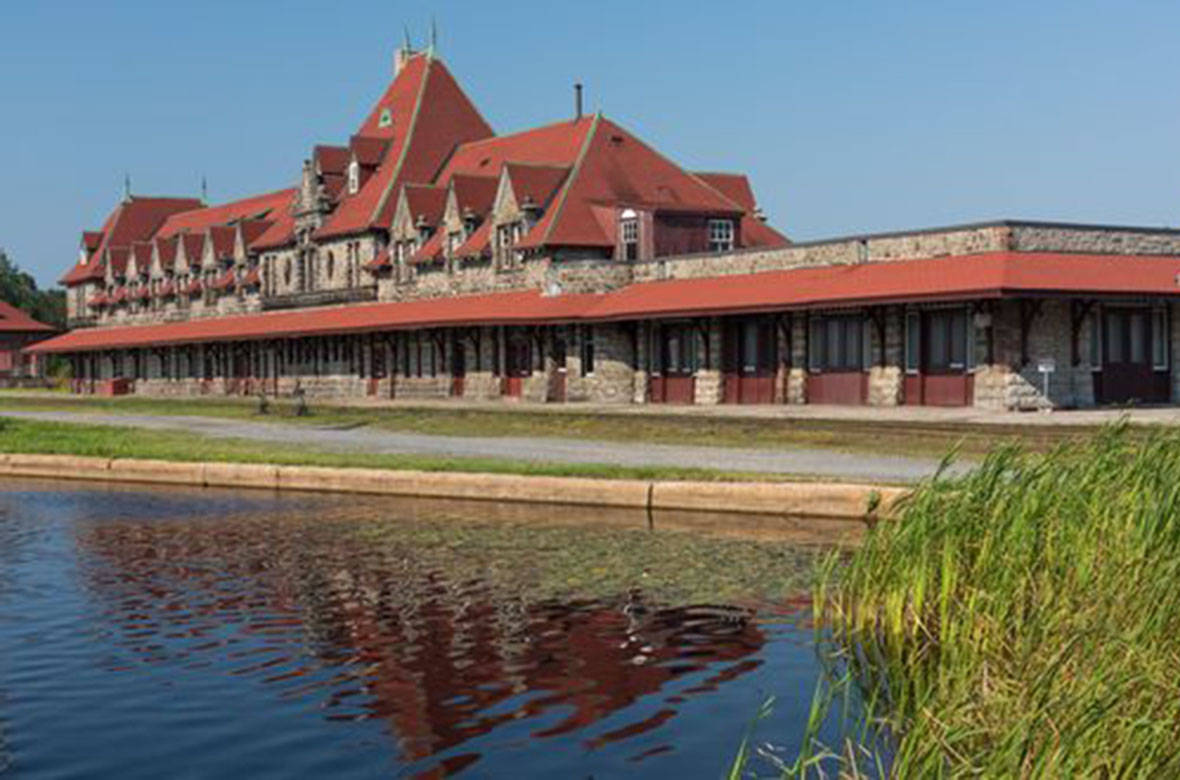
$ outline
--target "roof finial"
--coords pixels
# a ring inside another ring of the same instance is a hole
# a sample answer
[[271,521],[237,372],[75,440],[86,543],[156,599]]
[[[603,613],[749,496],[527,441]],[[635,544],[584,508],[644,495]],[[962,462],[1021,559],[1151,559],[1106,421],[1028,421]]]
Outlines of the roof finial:
[[201,199],[202,203],[208,203],[208,194],[207,181],[205,175],[202,175],[201,180]]
[[408,25],[403,25],[404,31],[404,36],[403,51],[408,53],[412,52],[412,45]]
[[431,19],[430,40],[428,52],[432,58],[437,53],[437,26],[435,17],[432,15]]
[[125,171],[123,193],[123,202],[130,202],[131,198],[131,179],[129,173]]

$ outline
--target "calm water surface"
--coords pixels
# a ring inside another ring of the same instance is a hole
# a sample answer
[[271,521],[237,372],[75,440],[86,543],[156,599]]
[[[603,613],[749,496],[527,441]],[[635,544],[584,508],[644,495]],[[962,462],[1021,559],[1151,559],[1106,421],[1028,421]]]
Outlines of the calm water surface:
[[[396,502],[213,491],[192,492],[7,482],[0,485],[0,777],[364,777],[462,774],[471,777],[717,777],[725,771],[753,714],[770,694],[778,698],[773,714],[757,732],[790,753],[811,698],[817,672],[803,602],[785,597],[796,584],[776,582],[772,599],[749,584],[806,558],[788,549],[675,535],[653,540],[642,530],[494,526],[423,515]],[[725,594],[722,605],[701,597],[700,589]]]

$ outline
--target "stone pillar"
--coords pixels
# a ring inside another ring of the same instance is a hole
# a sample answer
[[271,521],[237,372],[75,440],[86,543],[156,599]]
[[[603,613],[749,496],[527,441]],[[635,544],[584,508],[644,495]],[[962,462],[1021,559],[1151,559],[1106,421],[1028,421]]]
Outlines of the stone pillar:
[[723,401],[724,379],[721,371],[722,359],[722,321],[712,316],[708,321],[701,353],[702,357],[708,355],[708,364],[697,370],[694,403],[704,405],[717,405]]
[[868,404],[876,406],[898,406],[901,402],[903,393],[904,357],[903,349],[904,331],[904,318],[895,311],[887,310],[882,313],[885,325],[883,343],[875,319],[870,323],[872,365],[869,370],[868,385]]
[[786,378],[786,403],[801,404],[807,403],[807,394],[806,390],[807,378],[807,335],[808,319],[804,314],[798,313],[792,319],[791,329],[792,333],[791,342],[791,367]]
[[650,362],[651,341],[652,327],[649,321],[636,322],[632,362],[633,367],[632,402],[639,404],[646,404],[649,399],[649,383],[650,373],[648,369]]

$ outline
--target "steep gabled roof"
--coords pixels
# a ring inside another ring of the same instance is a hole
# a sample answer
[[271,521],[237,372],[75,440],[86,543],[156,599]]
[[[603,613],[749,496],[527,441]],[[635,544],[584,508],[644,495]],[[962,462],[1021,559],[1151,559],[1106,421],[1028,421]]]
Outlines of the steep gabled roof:
[[[362,231],[375,226],[385,226],[391,221],[398,184],[409,181],[430,181],[434,174],[458,144],[492,135],[492,131],[443,64],[428,54],[418,54],[408,59],[358,131],[357,136],[387,140],[387,146],[376,170],[355,195],[343,197],[336,209],[316,234],[316,239]],[[388,122],[381,121],[388,111]]]
[[529,203],[544,207],[549,203],[572,169],[567,166],[542,165],[525,163],[510,162],[505,164],[504,169],[518,206]]
[[468,212],[481,216],[487,214],[493,205],[498,185],[498,177],[494,175],[486,175],[456,174],[451,179],[449,184],[455,195],[456,201],[460,214]]
[[325,145],[317,145],[313,151],[313,157],[318,169],[321,174],[331,174],[344,175],[350,159],[350,151],[348,147]]
[[433,226],[440,222],[445,208],[447,193],[447,189],[430,185],[408,184],[403,186],[404,195],[411,218],[416,225],[422,219],[427,224]]
[[492,221],[488,219],[483,221],[479,226],[455,251],[455,256],[459,258],[475,258],[490,254],[490,244]]
[[483,176],[499,176],[503,165],[508,162],[516,162],[543,165],[572,166],[577,158],[587,134],[593,125],[593,117],[585,117],[578,120],[562,122],[508,135],[471,142],[458,147],[434,180],[439,184],[448,184],[452,176],[460,173]]
[[82,245],[88,254],[97,249],[101,243],[103,236],[103,231],[84,231],[82,238]]
[[137,241],[131,243],[131,256],[134,260],[137,274],[145,274],[150,270],[152,251],[152,243],[145,241]]
[[253,248],[263,235],[265,235],[271,227],[275,223],[269,220],[250,220],[239,223],[238,228],[241,230],[243,241],[247,249]]
[[429,264],[443,258],[443,241],[445,236],[444,232],[440,230],[433,234],[414,255],[410,259],[411,264]]
[[735,203],[748,211],[753,212],[757,207],[755,198],[747,176],[743,174],[733,173],[703,172],[696,172],[694,175]]
[[636,206],[655,211],[741,215],[744,208],[698,178],[688,173],[612,121],[599,115],[560,197],[521,245],[527,246],[614,246],[614,237],[603,231],[602,223],[593,206],[611,204]]
[[176,258],[177,248],[179,240],[176,236],[172,238],[158,238],[154,241],[162,270],[169,270],[174,267]]
[[295,188],[287,188],[215,206],[194,209],[173,215],[159,228],[158,236],[169,237],[182,232],[197,232],[216,225],[225,225],[245,219],[265,218],[273,212],[287,210],[296,192]]
[[[144,241],[150,239],[169,216],[201,206],[199,200],[192,198],[166,198],[133,196],[118,205],[109,216],[100,233],[101,238],[85,263],[76,263],[60,280],[62,284],[69,285],[102,278],[107,250],[116,247],[128,248],[133,241]],[[88,246],[94,243],[94,230],[84,234],[83,241]]]
[[211,241],[215,259],[218,260],[233,256],[235,247],[236,227],[231,226],[217,225],[209,228],[209,237]]

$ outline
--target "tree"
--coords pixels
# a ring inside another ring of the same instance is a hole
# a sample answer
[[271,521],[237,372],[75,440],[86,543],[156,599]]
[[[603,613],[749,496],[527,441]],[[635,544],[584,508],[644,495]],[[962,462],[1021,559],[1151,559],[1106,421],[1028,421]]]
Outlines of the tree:
[[35,319],[47,324],[64,329],[66,322],[66,302],[64,290],[39,290],[33,277],[19,268],[9,257],[4,250],[0,247],[0,299],[23,310]]

